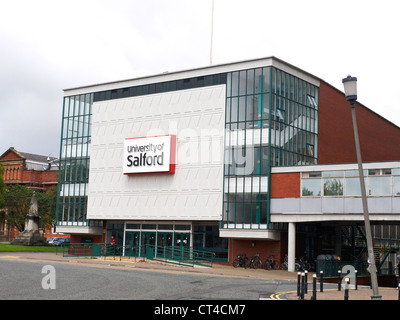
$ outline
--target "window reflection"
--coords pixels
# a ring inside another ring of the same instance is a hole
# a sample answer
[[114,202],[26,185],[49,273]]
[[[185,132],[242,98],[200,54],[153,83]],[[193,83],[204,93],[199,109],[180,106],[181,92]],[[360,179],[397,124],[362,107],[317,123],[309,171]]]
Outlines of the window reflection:
[[361,196],[360,178],[346,178],[346,196]]
[[303,180],[302,187],[302,196],[321,196],[321,179],[306,179],[308,180]]
[[[319,172],[302,172],[302,196],[330,196],[361,196],[360,180],[358,174],[358,170],[349,170],[345,171],[325,171],[321,173]],[[365,184],[368,196],[400,196],[400,169],[394,168],[396,169],[374,169],[364,170],[365,175]],[[321,177],[324,177],[322,186],[321,184],[321,179],[317,179],[315,179]]]
[[395,176],[397,177],[393,177],[393,195],[398,196],[400,195],[400,176]]
[[337,178],[333,178],[335,179],[324,179],[324,195],[327,196],[334,196],[343,195],[343,179]]
[[370,177],[369,180],[369,195],[374,196],[390,196],[391,194],[391,177],[380,177],[374,176],[376,177]]

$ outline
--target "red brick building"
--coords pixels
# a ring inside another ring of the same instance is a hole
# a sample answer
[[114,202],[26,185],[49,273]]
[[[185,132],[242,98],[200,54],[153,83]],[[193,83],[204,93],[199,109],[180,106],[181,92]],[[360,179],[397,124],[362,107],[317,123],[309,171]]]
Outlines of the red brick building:
[[[38,192],[46,192],[52,187],[57,186],[58,172],[59,170],[57,158],[22,152],[17,151],[15,148],[11,147],[0,156],[0,162],[4,169],[4,173],[3,178],[6,185],[16,185],[14,184],[24,185]],[[5,221],[0,221],[0,232],[4,233],[7,227]]]
[[58,173],[58,162],[57,158],[27,153],[18,151],[12,147],[0,156],[0,162],[4,168],[4,182],[7,184],[19,184],[28,186],[30,189],[34,189],[40,191],[46,191],[52,187],[57,185]]
[[[351,111],[343,93],[327,83],[321,80],[319,90],[320,95],[319,100],[319,145],[318,164],[347,163],[353,163],[357,161],[354,139]],[[356,111],[362,158],[363,162],[382,161],[393,161],[400,160],[400,128],[370,109],[357,102],[356,105]]]

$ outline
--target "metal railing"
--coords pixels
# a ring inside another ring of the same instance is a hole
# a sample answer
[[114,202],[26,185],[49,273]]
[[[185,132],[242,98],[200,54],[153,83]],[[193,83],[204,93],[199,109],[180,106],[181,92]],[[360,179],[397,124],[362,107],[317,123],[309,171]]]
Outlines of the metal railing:
[[207,266],[211,267],[213,262],[215,258],[215,253],[211,252],[196,250],[189,248],[184,247],[164,246],[156,246],[146,245],[145,249],[146,251],[146,258],[161,261],[168,263],[174,263],[191,266],[198,265]]
[[211,267],[215,258],[215,253],[206,251],[195,250],[181,246],[156,246],[152,245],[122,246],[99,243],[95,244],[79,243],[71,243],[60,248],[64,256],[85,257],[113,257],[122,260],[123,257],[129,259],[133,257],[142,257],[151,260],[155,260],[175,264],[190,266],[201,265]]
[[68,256],[91,257],[100,257],[110,255],[118,255],[114,248],[109,245],[101,243],[96,244],[78,243],[71,243],[66,245],[61,245],[60,252],[61,250],[64,256]]

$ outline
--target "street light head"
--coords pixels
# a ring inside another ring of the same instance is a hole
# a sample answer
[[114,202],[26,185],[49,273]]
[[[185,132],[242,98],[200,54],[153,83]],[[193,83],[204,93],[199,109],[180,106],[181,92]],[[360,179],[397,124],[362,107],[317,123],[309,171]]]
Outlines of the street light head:
[[346,99],[347,101],[354,102],[357,100],[357,78],[355,77],[351,77],[350,75],[346,78],[342,79],[342,82],[344,86],[344,88]]

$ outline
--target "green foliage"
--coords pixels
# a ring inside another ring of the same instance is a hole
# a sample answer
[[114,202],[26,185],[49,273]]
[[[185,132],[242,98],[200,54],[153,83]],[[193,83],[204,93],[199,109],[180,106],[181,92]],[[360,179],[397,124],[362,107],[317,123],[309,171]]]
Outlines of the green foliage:
[[340,180],[342,179],[327,179],[324,183],[324,195],[327,196],[332,196],[343,195],[343,182]]
[[39,214],[41,217],[40,221],[41,225],[47,228],[52,226],[55,222],[56,213],[57,199],[57,186],[54,186],[48,191],[44,193],[37,193]]
[[7,188],[5,198],[5,207],[7,210],[7,215],[6,219],[10,226],[15,226],[21,233],[24,229],[25,218],[29,210],[30,201],[34,190],[29,189],[25,186],[21,185],[8,185]]
[[304,187],[303,186],[302,192],[302,196],[314,196],[314,192]]
[[2,208],[4,207],[5,197],[6,190],[6,186],[4,182],[4,168],[0,162],[0,208]]
[[[25,218],[29,210],[31,199],[34,191],[23,185],[8,185],[5,196],[5,206],[7,214],[6,218],[9,224],[16,227],[20,231],[24,231],[25,222]],[[46,193],[37,192],[38,204],[38,210],[40,218],[40,225],[46,227],[50,227],[54,224],[56,207],[56,187],[53,187]]]
[[54,246],[29,246],[13,245],[6,243],[0,243],[0,252],[22,252],[26,251],[35,252],[53,252],[60,251],[60,253],[63,249],[62,248],[58,248]]

